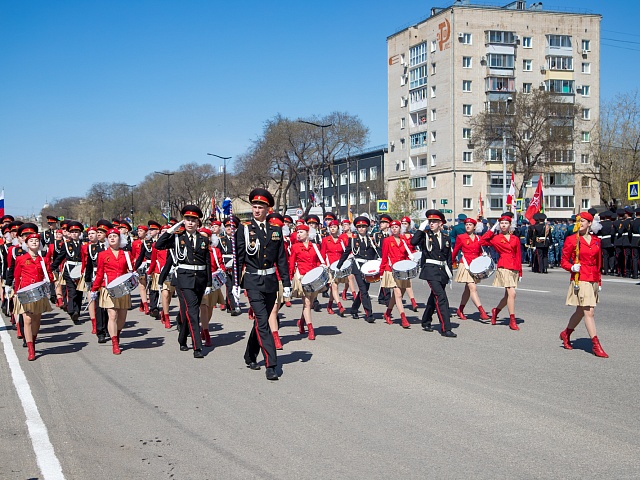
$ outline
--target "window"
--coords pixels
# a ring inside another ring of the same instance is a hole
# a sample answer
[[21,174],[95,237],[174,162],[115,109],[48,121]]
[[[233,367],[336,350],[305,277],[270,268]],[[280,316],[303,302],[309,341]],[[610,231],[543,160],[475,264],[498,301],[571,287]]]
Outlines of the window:
[[525,48],[532,48],[532,37],[523,37],[522,40],[522,47]]
[[472,162],[473,158],[472,152],[470,151],[466,151],[468,152],[463,152],[463,162],[468,163]]
[[377,180],[377,166],[372,166],[374,167],[370,167],[369,172],[370,181]]
[[[406,141],[404,137],[400,139],[400,146],[401,150],[403,150],[405,149],[405,145]],[[355,183],[353,182],[352,182],[350,183]],[[354,174],[355,176],[355,173]]]
[[436,188],[436,176],[432,176],[431,179],[431,188]]
[[431,86],[431,98],[435,98],[436,96],[436,86]]
[[531,131],[527,129],[528,130],[523,131],[522,135],[522,139],[527,141],[531,140]]
[[583,52],[589,52],[590,50],[590,40],[584,39],[583,39],[581,43],[581,47]]
[[365,191],[360,191],[359,194],[359,204],[366,204],[367,202],[367,192]]
[[581,164],[589,164],[589,154],[581,154]]
[[437,41],[433,40],[432,42],[431,40],[431,45],[430,49],[431,53],[432,53],[436,52],[437,46]]
[[464,104],[463,107],[463,115],[466,116],[471,116],[472,114],[472,105],[468,104]]
[[493,188],[502,188],[503,184],[503,178],[502,174],[494,174],[491,176],[490,187]]
[[431,121],[435,121],[437,118],[437,113],[436,109],[431,109],[430,113],[431,117]]
[[418,148],[426,145],[427,143],[427,132],[418,132],[420,133],[410,135],[410,148]]
[[329,188],[331,186],[330,183],[330,177],[325,176],[324,178],[323,176],[323,187],[325,188]]
[[[502,161],[502,153],[504,149],[500,148],[493,147],[488,149],[489,150],[488,161]],[[507,148],[506,153],[506,162],[513,162],[515,159],[515,152],[513,148]]]
[[547,59],[547,66],[549,70],[562,71],[573,71],[573,58],[566,56],[548,56]]
[[428,207],[428,203],[427,199],[418,199],[413,201],[413,204],[414,210],[426,210]]
[[400,170],[403,171],[407,170],[406,169],[406,160],[401,160],[400,166]]
[[523,62],[523,71],[532,71],[532,60],[528,59],[524,59]]
[[574,163],[574,150],[552,150],[545,152],[544,156],[545,162],[558,163]]
[[431,207],[432,209],[436,209],[437,204],[436,199],[432,199],[431,202]]
[[472,43],[472,34],[468,33],[463,33],[462,39],[462,43],[467,45],[471,45]]
[[462,84],[462,88],[463,92],[471,92],[471,81],[469,80],[463,80]]
[[571,36],[565,35],[547,35],[547,39],[549,47],[553,47],[558,48],[562,47],[571,48],[572,46],[572,41]]
[[462,182],[463,186],[471,186],[473,185],[472,180],[472,175],[470,174],[464,174],[463,177]]
[[375,192],[371,191],[370,190],[369,197],[369,201],[371,202],[375,202],[377,201],[377,197]]
[[410,48],[410,66],[415,66],[427,61],[426,43],[421,44]]
[[567,209],[570,208],[574,208],[574,197],[567,195],[551,195],[547,196],[544,196],[545,207],[550,208],[563,208]]
[[574,186],[575,182],[574,175],[567,173],[551,173],[547,174],[544,174],[544,182],[546,186],[556,186],[567,187]]
[[427,90],[426,88],[422,88],[420,89],[414,90],[410,92],[410,101],[412,104],[417,102],[421,102],[427,98]]
[[437,133],[436,131],[432,131],[430,132],[431,138],[431,142],[435,142],[437,137]]
[[523,83],[522,93],[531,93],[532,84],[530,83]]
[[491,31],[486,32],[486,43],[493,43],[514,44],[515,42],[515,36],[513,32],[507,31],[495,31],[491,30]]
[[582,110],[582,119],[585,120],[589,120],[591,119],[590,114],[590,110],[589,108],[585,108],[583,109]]
[[581,186],[584,187],[590,187],[591,185],[591,180],[589,177],[583,176],[581,179]]
[[586,131],[582,131],[581,134],[581,141],[585,143],[591,142],[590,141],[590,132]]
[[436,63],[434,62],[432,63],[431,64],[431,75],[435,75],[436,73]]
[[366,168],[363,168],[359,170],[359,182],[366,182],[367,180],[367,174],[366,176],[367,171]]
[[400,121],[400,128],[403,129],[404,129],[406,125],[406,121],[405,117],[402,117]]
[[463,139],[471,139],[471,128],[463,128],[462,131],[462,135]]
[[406,96],[402,96],[400,99],[400,106],[402,107],[406,107],[407,105],[407,98]]
[[515,78],[511,77],[486,77],[486,91],[507,92],[515,92]]
[[400,78],[401,82],[400,84],[401,86],[405,86],[407,82],[407,76],[406,74],[402,74]]
[[545,83],[545,87],[547,91],[555,93],[562,93],[571,94],[575,92],[574,87],[574,80],[546,80]]
[[591,72],[591,63],[587,62],[583,62],[582,65],[582,73],[585,74],[590,74]]
[[340,206],[344,206],[343,207],[347,206],[347,194],[341,194],[340,197]]
[[349,194],[349,201],[350,205],[356,205],[356,194],[357,193],[353,192]]
[[470,198],[463,198],[463,210],[472,210],[473,206],[473,200]]
[[492,196],[490,199],[490,209],[495,210],[502,210],[503,208],[503,199],[502,197]]
[[505,54],[499,54],[491,53],[487,55],[487,63],[489,67],[498,68],[514,68],[514,61],[515,55]]
[[590,86],[588,85],[583,85],[582,88],[582,96],[585,97],[589,97],[590,95]]
[[300,192],[305,192],[306,190],[306,180],[302,180],[300,183]]
[[427,178],[428,177],[425,176],[421,177],[415,177],[410,179],[410,188],[413,189],[426,188],[427,186]]
[[349,172],[349,183],[351,184],[355,184],[357,180],[356,173],[356,172],[357,171],[353,170]]
[[409,74],[410,82],[410,88],[412,89],[427,84],[427,67],[428,66],[424,65],[417,68],[410,70]]
[[582,199],[581,202],[581,208],[584,210],[586,210],[590,208],[590,199]]
[[436,165],[436,158],[437,160],[436,154],[431,154],[431,164],[430,162],[431,167],[435,167]]
[[347,185],[347,179],[348,177],[347,172],[342,172],[340,175],[340,185]]
[[463,56],[465,57],[462,57],[462,64],[463,68],[472,68],[472,57],[467,56]]
[[427,168],[427,158],[425,157],[418,157],[417,160],[418,165],[417,165],[419,170],[426,170]]

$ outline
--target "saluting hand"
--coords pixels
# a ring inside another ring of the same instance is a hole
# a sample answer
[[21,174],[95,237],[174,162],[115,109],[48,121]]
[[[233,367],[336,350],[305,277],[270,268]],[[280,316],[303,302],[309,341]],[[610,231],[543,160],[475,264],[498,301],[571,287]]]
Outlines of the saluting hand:
[[167,230],[168,233],[173,234],[177,231],[184,222],[184,220],[181,220],[181,221],[177,223],[171,227]]

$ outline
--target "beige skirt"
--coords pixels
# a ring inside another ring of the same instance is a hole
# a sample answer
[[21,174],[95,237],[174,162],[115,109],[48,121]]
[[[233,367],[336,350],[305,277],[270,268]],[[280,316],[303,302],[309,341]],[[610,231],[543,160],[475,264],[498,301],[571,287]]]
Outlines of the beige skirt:
[[224,297],[222,293],[222,289],[218,289],[208,294],[203,296],[202,299],[201,304],[210,307],[221,304],[225,303]]
[[278,306],[282,304],[284,300],[283,293],[283,285],[281,279],[279,282],[277,295],[276,300],[276,306]]
[[[17,313],[22,314],[26,313],[29,314],[40,314],[52,311],[52,308],[49,299],[46,297],[34,302],[32,302],[24,305],[20,304],[19,305]],[[17,302],[17,296],[16,299]]]
[[566,300],[566,305],[571,306],[594,307],[596,306],[599,300],[599,286],[598,282],[590,282],[578,281],[579,289],[576,293],[573,282],[570,282]]
[[102,287],[100,290],[99,299],[99,306],[103,308],[128,309],[130,309],[132,304],[131,301],[131,296],[128,294],[122,297],[116,298],[111,297],[108,292],[106,288]]
[[57,273],[58,276],[57,277],[55,283],[56,287],[66,285],[66,281],[64,279],[62,274],[61,273]]
[[292,281],[292,297],[297,298],[301,298],[304,296],[304,292],[302,288],[301,279],[301,278],[297,270],[294,274]]
[[165,281],[162,285],[162,291],[169,291],[171,297],[174,295],[175,291],[175,287],[170,284],[170,281]]
[[460,283],[474,283],[476,284],[480,282],[472,276],[467,268],[465,268],[464,263],[460,263],[458,266],[457,273],[455,278],[455,282]]
[[510,287],[517,288],[519,279],[519,271],[502,268],[498,268],[496,272],[495,278],[493,284],[494,287],[504,287],[506,288]]
[[86,291],[88,291],[87,286],[83,275],[78,282],[77,286],[77,290],[85,292]]
[[411,288],[412,284],[411,285],[411,280],[396,280],[393,276],[392,271],[384,271],[381,281],[381,287],[384,288]]
[[152,279],[151,283],[150,290],[158,291],[162,289],[160,288],[159,283],[159,274],[157,273],[153,273],[152,275]]

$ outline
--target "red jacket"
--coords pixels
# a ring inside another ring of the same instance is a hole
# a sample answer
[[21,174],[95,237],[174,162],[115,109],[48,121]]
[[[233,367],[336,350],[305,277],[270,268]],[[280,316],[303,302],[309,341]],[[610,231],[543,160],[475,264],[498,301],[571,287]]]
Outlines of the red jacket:
[[154,273],[160,274],[166,263],[167,255],[169,250],[159,250],[154,247],[152,249],[151,259],[151,263],[149,267],[148,274],[150,275]]
[[[601,239],[591,234],[591,242],[587,243],[583,236],[580,236],[579,261],[576,261],[576,256],[575,251],[578,235],[577,233],[566,238],[564,244],[561,261],[561,267],[570,272],[572,266],[576,263],[580,264],[579,280],[587,282],[598,282],[601,286]],[[571,280],[574,274],[572,272]]]
[[212,272],[219,270],[226,271],[225,264],[221,253],[218,247],[211,247],[210,250],[211,264]]
[[129,256],[131,261],[130,253],[119,249],[117,259],[110,247],[107,250],[103,251],[98,254],[96,276],[92,287],[92,291],[98,291],[100,287],[104,286],[105,287],[111,282],[120,276],[129,272],[129,267],[125,253]]
[[480,237],[476,234],[472,240],[470,235],[466,233],[463,233],[456,236],[455,247],[452,253],[452,260],[455,262],[459,251],[462,250],[462,254],[468,265],[476,258],[482,255],[482,250],[481,248]]
[[417,247],[416,247],[411,244],[411,240],[413,236],[411,233],[406,233],[401,235],[401,236],[405,241],[405,242],[412,254],[413,253],[417,251]]
[[289,261],[289,271],[290,277],[292,279],[297,266],[300,275],[303,276],[311,270],[321,264],[320,260],[312,243],[309,240],[306,247],[303,242],[298,242],[292,245],[291,250],[291,255]]
[[405,239],[401,237],[389,236],[382,241],[382,253],[381,258],[380,273],[387,271],[392,271],[392,265],[398,261],[409,260],[409,255]]
[[[488,230],[480,239],[480,245],[485,246],[492,246],[499,254],[498,268],[503,268],[511,270],[517,270],[522,278],[522,262],[520,240],[518,236],[511,234],[508,239],[505,235],[501,234],[495,235],[492,230]],[[456,238],[456,244],[459,242]]]
[[330,235],[324,237],[322,242],[321,251],[322,258],[330,265],[335,261],[339,260],[345,250],[346,244],[344,240],[340,236],[335,239]]
[[32,284],[40,282],[45,279],[41,263],[41,260],[44,261],[48,277],[48,281],[52,282],[54,279],[50,267],[50,263],[44,258],[40,257],[32,258],[31,254],[29,253],[19,256],[15,259],[14,278],[14,290],[17,291]]
[[142,241],[139,237],[132,242],[131,246],[132,262],[135,263],[135,262],[138,258],[140,254],[142,246]]

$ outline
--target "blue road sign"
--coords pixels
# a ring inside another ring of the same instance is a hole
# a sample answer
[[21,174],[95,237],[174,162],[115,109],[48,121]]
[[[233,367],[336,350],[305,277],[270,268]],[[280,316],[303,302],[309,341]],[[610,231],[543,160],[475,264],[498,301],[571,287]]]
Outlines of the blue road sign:
[[377,213],[388,213],[389,209],[389,205],[388,200],[378,200],[377,203]]
[[635,181],[637,182],[629,182],[628,185],[628,200],[636,200],[640,199],[640,182]]

